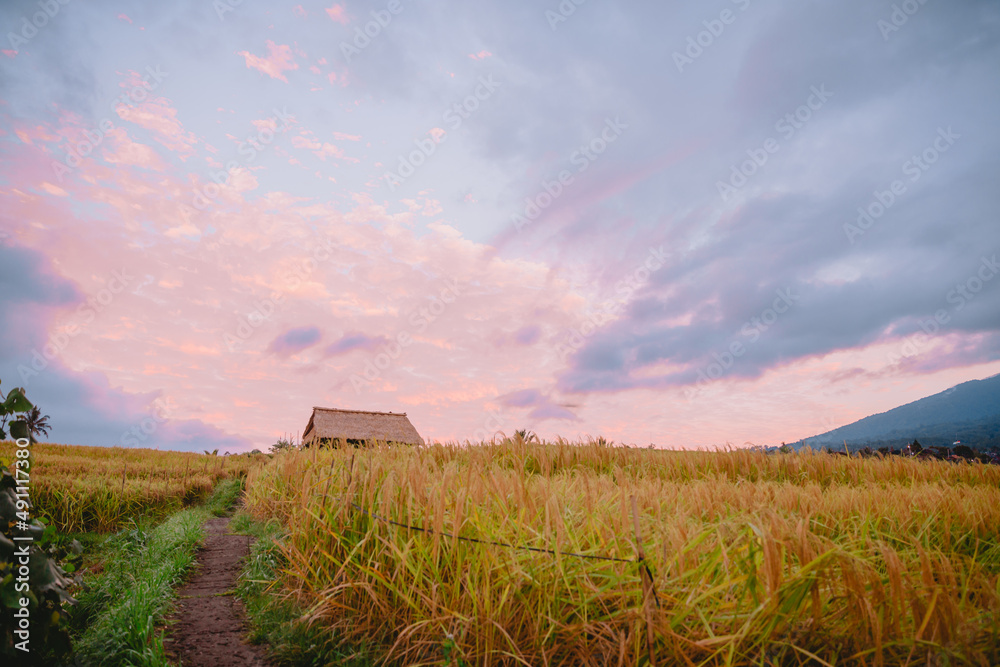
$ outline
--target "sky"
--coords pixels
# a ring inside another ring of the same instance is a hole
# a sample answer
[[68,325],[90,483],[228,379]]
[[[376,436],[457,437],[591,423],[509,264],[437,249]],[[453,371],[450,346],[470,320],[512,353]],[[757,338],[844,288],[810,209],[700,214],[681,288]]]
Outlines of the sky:
[[585,0],[446,3],[427,0],[292,2],[209,0],[145,3],[69,0],[7,0],[0,13],[0,390],[20,386],[51,420],[49,442],[241,452],[301,433],[314,406],[405,412],[425,440],[472,442],[526,428],[545,438],[602,436],[617,442],[680,448],[791,442],[1000,371],[1000,124],[1000,4],[994,0],[619,2]]

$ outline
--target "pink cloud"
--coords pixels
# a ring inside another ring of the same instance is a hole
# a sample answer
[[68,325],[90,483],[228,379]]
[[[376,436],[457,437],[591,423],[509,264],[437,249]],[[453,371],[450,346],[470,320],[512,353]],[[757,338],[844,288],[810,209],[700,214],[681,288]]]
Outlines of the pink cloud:
[[443,209],[439,201],[432,199],[425,199],[421,202],[413,199],[402,199],[401,202],[407,206],[409,211],[420,215],[424,217],[432,217],[442,213]]
[[320,159],[325,161],[327,157],[334,157],[343,159],[345,157],[343,151],[333,144],[325,142],[321,142],[311,131],[305,130],[298,136],[293,136],[291,142],[294,147],[311,151]]
[[253,119],[251,122],[258,131],[262,131],[266,129],[272,131],[276,131],[277,127],[277,123],[276,119],[272,117],[273,118],[261,119]]
[[312,150],[318,149],[321,145],[319,141],[315,139],[312,133],[304,131],[301,135],[292,137],[291,142],[294,147]]
[[469,54],[469,58],[476,60],[482,60],[493,55],[492,53],[488,51],[483,50],[473,54]]
[[293,7],[293,15],[304,18],[308,15],[304,7],[300,4]]
[[48,182],[43,182],[40,186],[42,190],[43,190],[49,194],[60,197],[68,197],[69,193],[63,189]]
[[165,167],[163,161],[153,148],[147,145],[133,141],[126,131],[121,128],[117,128],[108,135],[112,145],[111,150],[105,151],[104,156],[105,161],[111,164],[125,166],[135,166],[160,171]]
[[128,22],[129,24],[133,23],[132,19],[125,14],[123,13],[118,15],[117,14],[117,18],[124,21]]
[[287,83],[288,81],[282,72],[298,69],[298,64],[294,62],[291,45],[278,45],[268,39],[266,43],[268,56],[264,58],[242,50],[236,54],[244,56],[248,68],[252,68]]
[[[159,392],[175,400],[178,423],[201,419],[264,448],[275,432],[301,429],[313,404],[370,409],[406,409],[422,434],[443,439],[471,437],[484,422],[487,408],[504,407],[504,431],[528,427],[545,436],[602,433],[613,439],[668,444],[789,440],[830,429],[816,418],[829,412],[832,427],[945,388],[972,375],[1000,372],[1000,362],[934,372],[897,390],[901,375],[877,375],[888,353],[900,348],[897,340],[779,366],[753,382],[720,380],[689,400],[680,389],[632,390],[616,395],[573,397],[578,407],[550,387],[562,364],[553,344],[584,319],[589,303],[558,269],[545,261],[492,255],[490,245],[469,239],[447,222],[422,226],[423,215],[457,216],[462,211],[421,194],[409,202],[347,189],[337,202],[291,195],[260,184],[249,170],[237,170],[210,209],[183,221],[176,203],[190,199],[194,179],[170,162],[160,161],[159,138],[184,129],[156,100],[141,119],[154,135],[148,144],[119,127],[104,144],[61,185],[52,179],[52,152],[93,126],[66,113],[58,125],[30,124],[13,130],[21,140],[4,142],[0,171],[0,201],[18,244],[44,252],[57,272],[87,299],[105,287],[112,267],[126,266],[135,279],[62,353],[68,372],[94,374],[107,384],[138,395]],[[414,340],[373,382],[356,392],[349,379],[402,332]],[[266,298],[277,304],[273,313],[231,351],[225,342]],[[297,148],[321,153],[336,148],[309,132],[292,136]],[[830,382],[830,365],[873,373],[860,387],[856,377]],[[662,405],[679,404],[689,418],[674,424]],[[442,306],[437,302],[449,281],[455,281],[459,296]],[[637,181],[639,173],[608,180],[611,192]],[[75,301],[48,330],[74,323]],[[323,334],[311,347],[312,333],[289,334],[300,327],[317,327]],[[188,141],[199,166],[207,145]],[[419,313],[435,303],[433,322]],[[718,420],[718,405],[726,405],[727,420]],[[761,420],[768,413],[781,413],[781,420]],[[499,341],[508,341],[503,354],[495,353]]]
[[[118,105],[116,110],[120,119],[136,124],[153,133],[156,140],[170,150],[176,153],[184,160],[194,153],[197,139],[193,134],[185,130],[177,117],[177,109],[172,106],[167,98],[150,96],[141,102]],[[130,90],[142,84],[142,79],[138,73],[130,72],[128,77],[121,85],[123,89]]]
[[332,20],[346,26],[349,21],[346,15],[344,5],[334,4],[333,6],[325,10]]
[[15,58],[17,54],[17,50],[13,50],[3,49],[4,50],[0,50],[5,55],[10,58]]

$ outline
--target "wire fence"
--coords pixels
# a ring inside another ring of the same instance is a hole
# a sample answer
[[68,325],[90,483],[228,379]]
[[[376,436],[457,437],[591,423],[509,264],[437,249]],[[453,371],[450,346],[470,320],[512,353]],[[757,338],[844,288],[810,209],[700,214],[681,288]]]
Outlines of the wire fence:
[[453,534],[428,528],[406,524],[380,515],[363,508],[352,501],[348,501],[349,506],[358,512],[372,519],[401,528],[412,531],[438,535],[455,540],[518,550],[579,558],[585,559],[638,564],[648,578],[651,593],[657,607],[661,606],[656,590],[652,585],[653,579],[652,573],[643,555],[633,559],[627,559],[608,556],[559,551],[548,549],[468,537]]

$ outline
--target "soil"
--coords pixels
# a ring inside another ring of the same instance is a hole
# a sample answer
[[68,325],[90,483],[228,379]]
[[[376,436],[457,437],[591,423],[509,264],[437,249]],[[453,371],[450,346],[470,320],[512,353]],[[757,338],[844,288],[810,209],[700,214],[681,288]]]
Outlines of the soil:
[[270,664],[265,658],[262,648],[247,644],[244,638],[246,631],[242,604],[233,593],[242,563],[249,553],[250,537],[227,533],[230,518],[212,518],[205,525],[205,542],[198,555],[198,563],[193,577],[178,593],[177,609],[168,621],[171,625],[165,644],[168,653],[184,667],[224,667],[233,666],[266,667]]

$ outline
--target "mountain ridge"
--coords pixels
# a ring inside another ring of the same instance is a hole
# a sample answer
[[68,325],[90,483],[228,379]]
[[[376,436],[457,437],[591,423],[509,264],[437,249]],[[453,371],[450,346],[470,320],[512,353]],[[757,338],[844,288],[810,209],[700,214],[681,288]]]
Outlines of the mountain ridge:
[[841,449],[846,441],[848,448],[859,449],[866,446],[876,448],[885,446],[898,448],[916,439],[924,445],[949,446],[957,440],[973,448],[984,449],[1000,446],[1000,373],[983,379],[967,381],[943,391],[880,413],[876,413],[854,422],[821,434],[802,439],[791,445],[796,448],[807,446],[814,448],[835,446]]

